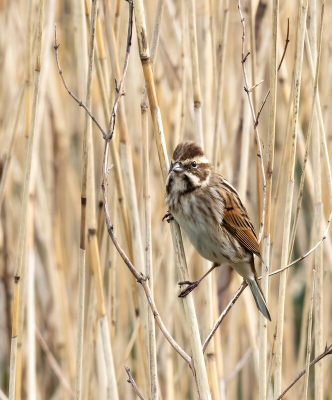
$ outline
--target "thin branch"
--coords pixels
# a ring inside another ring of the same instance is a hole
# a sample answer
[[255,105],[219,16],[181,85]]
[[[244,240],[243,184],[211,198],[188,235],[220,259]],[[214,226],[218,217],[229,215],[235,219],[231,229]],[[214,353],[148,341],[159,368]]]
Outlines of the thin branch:
[[233,371],[227,376],[225,380],[227,384],[230,380],[231,380],[236,377],[236,376],[242,369],[245,365],[251,355],[253,351],[252,348],[248,348],[247,350],[235,366]]
[[[244,290],[247,286],[246,281],[243,281],[239,288],[227,306],[221,314],[203,344],[203,354],[206,349],[209,342],[224,319]],[[314,247],[309,250],[309,251],[292,262],[285,267],[277,270],[270,273],[269,276],[275,275],[289,268],[294,265],[298,262],[301,261],[315,251],[320,244],[327,238],[328,231],[331,223],[332,217],[332,213],[331,211],[328,221],[326,229],[322,238],[318,241]],[[262,277],[257,278],[260,280]]]
[[64,375],[60,366],[50,350],[46,342],[40,332],[37,326],[35,326],[35,330],[36,336],[39,342],[45,353],[52,370],[53,370],[55,374],[63,386],[64,388],[71,398],[74,398],[74,394],[68,381]]
[[[143,288],[157,324],[167,340],[169,341],[172,346],[190,366],[192,369],[192,359],[178,344],[169,333],[162,321],[160,317],[153,298],[148,282],[148,277],[145,276],[137,271],[120,245],[115,235],[108,208],[107,193],[107,189],[108,183],[107,179],[108,175],[108,153],[110,141],[112,139],[114,131],[116,111],[118,103],[122,95],[122,86],[127,70],[130,48],[132,27],[128,28],[127,47],[124,66],[113,107],[111,121],[108,130],[109,133],[104,137],[105,141],[105,147],[103,159],[102,176],[102,187],[103,203],[105,215],[105,220],[108,232],[118,252],[130,271]],[[129,25],[132,25],[132,14],[133,10],[132,1],[129,1]]]
[[257,114],[256,119],[256,123],[255,121],[256,126],[257,126],[259,122],[259,118],[263,109],[264,105],[265,106],[267,99],[270,94],[270,87],[268,91],[265,96],[265,97]]
[[[332,344],[328,346],[326,345],[324,352],[322,353],[318,356],[310,363],[310,367],[314,365],[328,355],[332,355]],[[283,398],[284,396],[295,384],[306,372],[306,369],[303,369],[300,373],[291,383],[281,394],[276,400],[279,400]]]
[[122,89],[123,84],[126,73],[128,68],[130,49],[131,49],[132,37],[133,13],[133,0],[127,0],[129,7],[129,20],[128,27],[127,42],[126,53],[122,73],[119,84],[118,86],[115,80],[116,86],[116,94],[114,103],[109,123],[107,130],[107,135],[105,139],[107,140],[111,140],[113,136],[115,127],[116,115],[118,103],[120,99],[126,93]]
[[[287,31],[285,43],[284,51],[280,62],[277,71],[278,74],[283,62],[288,46],[289,41],[290,43],[289,34],[289,19],[291,18],[288,18],[287,21]],[[258,125],[260,115],[270,93],[270,89],[269,89],[265,96],[265,97],[257,114],[256,119],[256,125]]]
[[77,104],[85,110],[93,121],[97,126],[101,132],[104,138],[106,137],[106,134],[96,118],[94,117],[92,113],[87,106],[72,93],[68,87],[63,75],[63,73],[61,69],[58,57],[58,51],[60,44],[57,43],[57,28],[55,23],[54,40],[54,45],[55,55],[58,71],[64,86],[70,96],[74,99]]
[[332,213],[331,211],[328,221],[327,226],[322,238],[317,242],[315,246],[306,253],[295,260],[283,268],[277,270],[270,273],[269,276],[272,276],[281,272],[289,268],[298,262],[302,260],[308,256],[314,251],[316,250],[316,249],[327,237],[328,232],[332,217]]
[[[114,133],[115,119],[118,102],[124,93],[122,90],[122,86],[127,70],[130,48],[132,27],[128,28],[127,48],[127,52],[125,57],[125,61],[120,82],[116,89],[117,92],[112,111],[114,122],[114,124],[111,116],[111,130],[109,135],[106,135],[104,130],[100,126],[88,108],[80,101],[76,98],[68,88],[63,77],[61,69],[58,60],[58,55],[57,51],[59,46],[55,40],[55,44],[54,48],[59,71],[62,78],[62,81],[67,91],[76,102],[85,109],[85,110],[91,118],[97,125],[102,133],[105,141],[105,147],[102,168],[102,186],[103,204],[105,215],[105,220],[108,232],[118,252],[130,271],[143,288],[157,324],[165,337],[172,346],[189,365],[192,370],[194,369],[192,359],[178,344],[170,334],[164,324],[155,305],[148,282],[148,278],[138,272],[120,245],[114,233],[114,229],[110,217],[107,199],[107,188],[108,184],[107,179],[109,171],[108,164],[108,155],[110,143]],[[133,19],[132,21],[133,4],[131,0],[129,0],[129,24],[132,25]],[[55,32],[55,39],[56,37],[56,30]]]
[[216,322],[208,336],[204,342],[202,347],[203,353],[204,353],[210,341],[218,328],[228,313],[240,296],[244,290],[248,285],[246,281],[243,281],[236,293],[231,300],[227,306],[221,314]]
[[244,90],[247,91],[252,92],[253,90],[254,89],[260,85],[260,84],[264,82],[264,80],[262,80],[256,84],[249,89],[248,90],[245,86]]
[[260,242],[263,232],[264,223],[265,217],[266,195],[266,182],[264,166],[262,149],[261,142],[259,137],[258,126],[253,103],[251,93],[249,86],[245,63],[249,53],[245,56],[244,48],[245,40],[245,21],[242,13],[240,0],[238,0],[238,10],[240,15],[242,27],[242,51],[241,62],[242,66],[245,85],[244,89],[247,94],[252,116],[254,128],[258,150],[258,154],[259,160],[262,176],[263,198],[262,214],[259,232],[258,238],[258,242]]
[[141,400],[146,400],[140,392],[137,386],[135,381],[132,376],[129,368],[125,366],[126,367],[124,367],[128,375],[128,379],[127,382],[131,384],[134,390],[137,395]]
[[277,72],[278,73],[280,69],[284,59],[287,49],[289,42],[290,42],[289,37],[289,19],[290,19],[288,16],[287,23],[287,30],[286,41],[284,51],[280,62],[278,67]]

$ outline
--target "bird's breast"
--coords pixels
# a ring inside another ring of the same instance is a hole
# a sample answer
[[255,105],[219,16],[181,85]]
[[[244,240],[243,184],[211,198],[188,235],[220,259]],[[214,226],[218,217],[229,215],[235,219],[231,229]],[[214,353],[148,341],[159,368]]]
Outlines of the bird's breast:
[[197,196],[183,196],[172,204],[168,204],[170,212],[174,218],[179,224],[198,253],[207,260],[221,264],[226,262],[233,263],[239,262],[248,257],[246,250],[240,244],[223,226],[223,208],[213,207],[213,203],[207,201],[203,201]]

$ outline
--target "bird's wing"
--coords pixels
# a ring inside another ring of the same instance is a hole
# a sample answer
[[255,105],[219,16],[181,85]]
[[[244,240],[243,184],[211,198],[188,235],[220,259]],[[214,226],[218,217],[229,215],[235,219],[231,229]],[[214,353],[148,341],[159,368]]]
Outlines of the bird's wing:
[[242,203],[236,190],[224,179],[222,179],[222,183],[218,191],[225,201],[224,206],[223,225],[240,243],[244,247],[261,258],[260,249],[255,230],[248,216],[247,211]]

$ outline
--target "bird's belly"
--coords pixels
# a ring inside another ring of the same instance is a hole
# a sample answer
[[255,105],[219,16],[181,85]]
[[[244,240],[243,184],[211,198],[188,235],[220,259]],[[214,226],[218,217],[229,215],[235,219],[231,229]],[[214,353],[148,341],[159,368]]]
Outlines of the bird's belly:
[[244,255],[243,249],[238,242],[231,239],[226,231],[224,235],[221,228],[215,230],[206,224],[201,223],[194,218],[173,213],[173,216],[179,224],[198,253],[204,258],[210,261],[220,264],[228,262],[229,263],[237,262],[243,259]]

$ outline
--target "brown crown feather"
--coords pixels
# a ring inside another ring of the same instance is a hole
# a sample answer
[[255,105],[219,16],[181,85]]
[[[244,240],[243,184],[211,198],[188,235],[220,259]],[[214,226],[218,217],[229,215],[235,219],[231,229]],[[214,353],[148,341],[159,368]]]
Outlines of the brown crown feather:
[[174,151],[173,156],[172,158],[174,162],[182,161],[188,159],[192,159],[192,158],[204,156],[204,153],[202,149],[197,143],[191,141],[187,141],[179,144],[177,146]]

